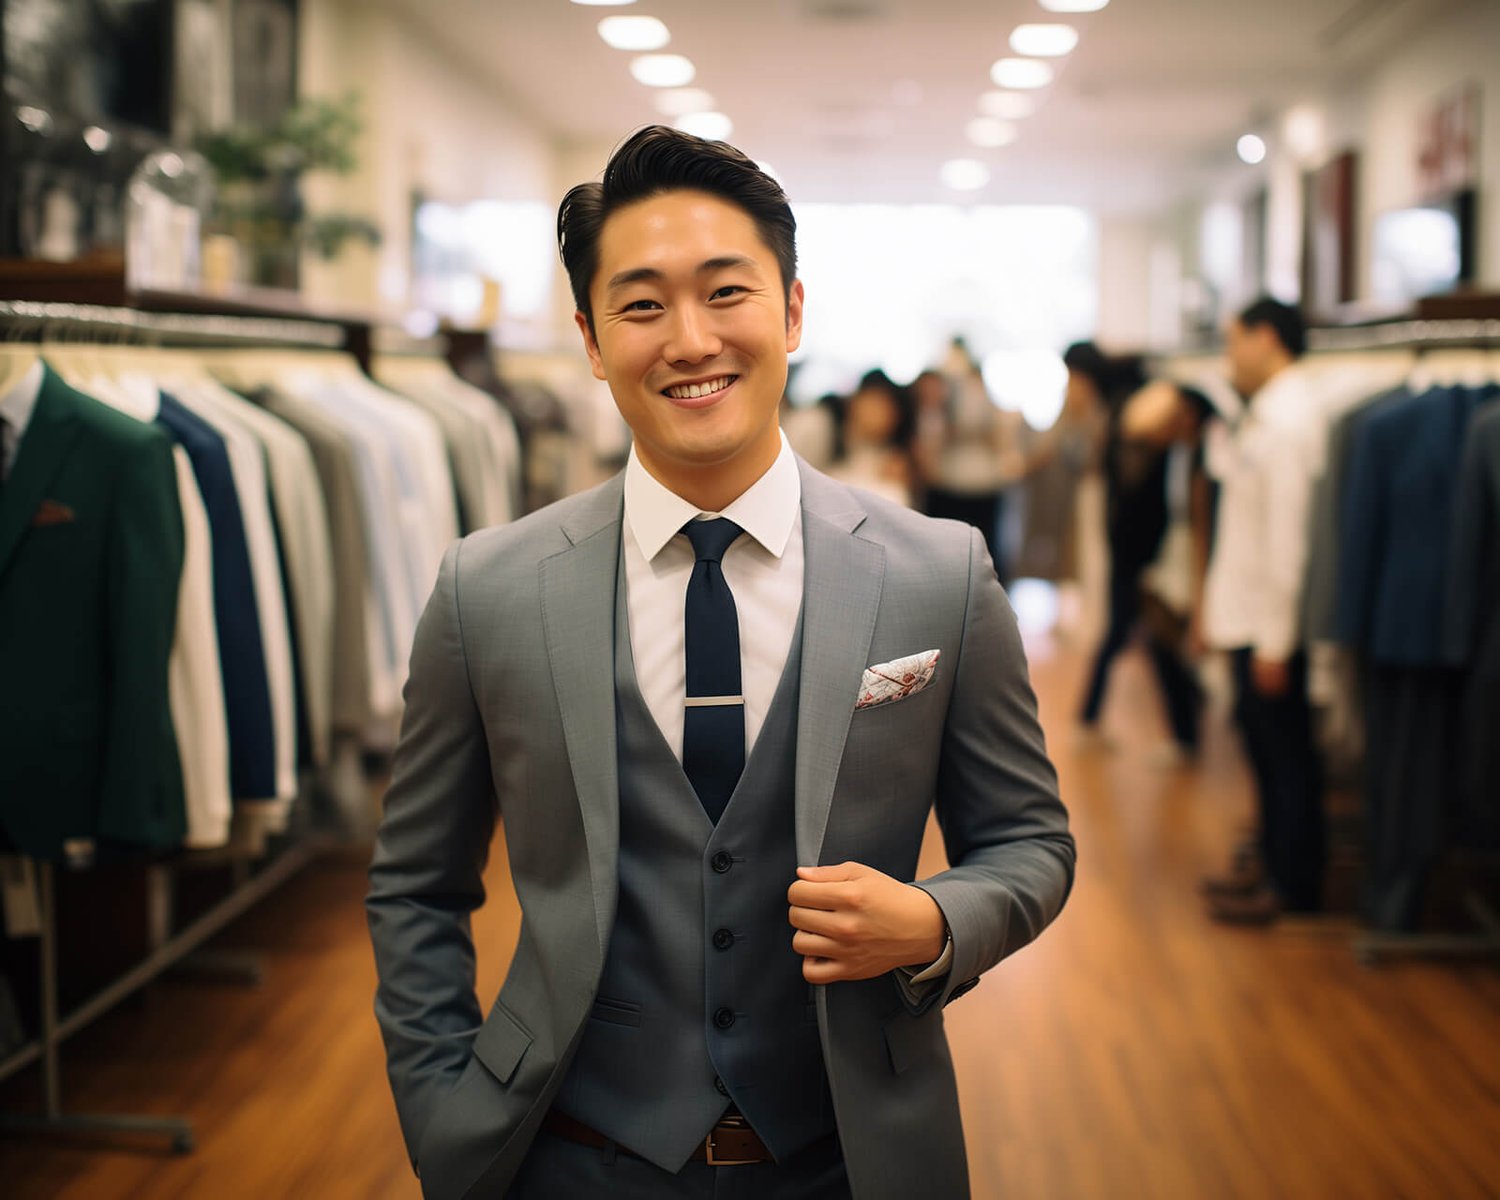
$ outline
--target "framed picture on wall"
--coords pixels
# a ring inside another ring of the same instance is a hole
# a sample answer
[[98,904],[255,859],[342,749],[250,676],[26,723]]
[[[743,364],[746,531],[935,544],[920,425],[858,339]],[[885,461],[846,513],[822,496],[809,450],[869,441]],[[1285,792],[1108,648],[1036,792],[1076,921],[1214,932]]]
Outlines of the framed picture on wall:
[[1314,321],[1335,319],[1340,308],[1356,299],[1356,280],[1357,154],[1348,150],[1304,177],[1304,226],[1302,268],[1302,295],[1304,312]]

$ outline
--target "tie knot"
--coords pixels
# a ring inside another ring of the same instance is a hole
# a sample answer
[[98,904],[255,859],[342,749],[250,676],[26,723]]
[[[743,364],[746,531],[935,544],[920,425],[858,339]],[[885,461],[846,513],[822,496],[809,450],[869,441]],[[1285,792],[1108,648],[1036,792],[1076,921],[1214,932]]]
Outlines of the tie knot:
[[721,517],[705,521],[694,520],[687,523],[682,530],[692,544],[698,561],[719,562],[727,549],[744,530],[729,519]]

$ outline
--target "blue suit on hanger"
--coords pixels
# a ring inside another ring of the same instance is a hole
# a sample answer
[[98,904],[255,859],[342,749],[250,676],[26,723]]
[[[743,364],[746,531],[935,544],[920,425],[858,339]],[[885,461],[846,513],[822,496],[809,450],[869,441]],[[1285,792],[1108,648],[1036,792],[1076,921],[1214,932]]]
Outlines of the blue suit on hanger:
[[229,733],[231,789],[235,798],[259,799],[276,796],[274,737],[266,660],[242,513],[223,437],[206,422],[164,392],[157,421],[186,449],[207,510],[211,530],[215,615],[219,643]]

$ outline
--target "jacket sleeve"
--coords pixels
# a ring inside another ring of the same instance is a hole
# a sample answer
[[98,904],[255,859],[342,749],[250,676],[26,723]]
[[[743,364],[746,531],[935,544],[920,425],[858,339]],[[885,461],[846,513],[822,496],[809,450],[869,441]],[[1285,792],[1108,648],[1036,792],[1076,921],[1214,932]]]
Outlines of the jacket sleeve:
[[95,831],[100,839],[160,849],[181,844],[186,831],[184,791],[169,698],[169,662],[176,624],[178,593],[184,554],[184,534],[175,463],[168,438],[148,428],[140,439],[120,448],[123,457],[112,498],[107,567],[110,695],[100,777],[103,782]]
[[941,989],[933,988],[921,1008],[949,1001],[975,984],[980,974],[1033,940],[1059,913],[1072,887],[1076,852],[1053,766],[1048,758],[1016,620],[977,531],[971,531],[968,602],[952,697],[946,720],[936,799],[936,812],[951,868],[920,883],[942,908],[952,937],[953,965]]
[[434,589],[417,628],[404,695],[405,711],[371,869],[366,908],[378,975],[375,1010],[387,1052],[387,1067],[406,1143],[413,1155],[431,1111],[464,1069],[482,1018],[475,990],[475,955],[469,916],[484,900],[482,877],[497,813],[484,728],[470,687],[459,599],[460,541],[446,551]]

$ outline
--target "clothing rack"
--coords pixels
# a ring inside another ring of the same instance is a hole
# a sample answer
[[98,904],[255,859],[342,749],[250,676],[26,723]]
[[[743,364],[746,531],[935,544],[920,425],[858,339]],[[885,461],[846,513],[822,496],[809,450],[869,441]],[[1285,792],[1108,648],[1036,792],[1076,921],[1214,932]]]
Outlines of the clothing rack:
[[13,332],[35,332],[42,336],[52,329],[109,331],[122,337],[158,344],[193,345],[234,343],[333,349],[342,348],[344,336],[338,327],[308,320],[278,318],[156,313],[121,307],[53,302],[0,300],[0,316]]
[[[203,944],[325,852],[349,838],[312,831],[302,802],[282,846],[268,857],[262,841],[199,851],[188,850],[170,861],[153,861],[146,866],[147,955],[68,1014],[59,1012],[59,934],[56,909],[57,873],[88,866],[88,855],[63,865],[30,860],[35,874],[39,955],[39,1028],[36,1036],[0,1062],[0,1082],[35,1063],[41,1065],[43,1099],[41,1113],[0,1113],[0,1133],[142,1134],[166,1136],[175,1152],[188,1153],[195,1147],[191,1123],[184,1117],[148,1117],[116,1113],[68,1114],[62,1107],[60,1044],[170,969],[193,965],[254,984],[261,976],[259,963],[249,956],[203,952]],[[226,345],[347,350],[346,330],[338,324],[297,318],[156,312],[122,307],[51,301],[0,300],[0,339],[43,339],[55,332],[99,333],[116,341],[179,347]],[[181,870],[229,866],[230,890],[174,934],[175,881]],[[319,784],[343,810],[349,798],[368,795],[357,745],[352,744],[334,746],[334,756]],[[304,777],[298,791],[304,798],[312,791],[311,781]]]
[[1314,351],[1353,352],[1377,350],[1455,348],[1500,344],[1500,319],[1444,319],[1440,320],[1405,320],[1362,326],[1311,329],[1308,335],[1309,348]]
[[174,864],[152,863],[146,871],[152,950],[143,960],[68,1014],[60,1015],[58,993],[58,934],[55,903],[56,867],[51,862],[35,862],[39,912],[39,971],[40,1027],[37,1036],[0,1063],[0,1081],[40,1061],[43,1085],[43,1110],[35,1114],[0,1113],[0,1133],[134,1133],[167,1136],[175,1153],[190,1153],[194,1147],[193,1127],[186,1118],[97,1113],[65,1114],[62,1102],[60,1048],[64,1040],[96,1021],[113,1007],[184,960],[217,933],[297,873],[320,853],[322,845],[312,837],[294,841],[257,874],[239,871],[241,877],[229,894],[176,934],[170,934]]

